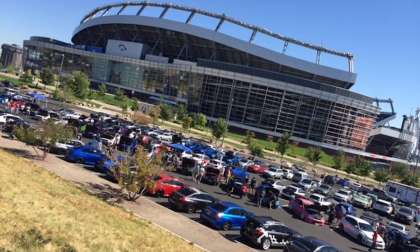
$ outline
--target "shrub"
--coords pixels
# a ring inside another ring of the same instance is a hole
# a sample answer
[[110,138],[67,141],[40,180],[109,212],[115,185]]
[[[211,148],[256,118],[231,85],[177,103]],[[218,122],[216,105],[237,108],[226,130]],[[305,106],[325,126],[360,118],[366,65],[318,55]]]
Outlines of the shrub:
[[249,147],[249,149],[251,153],[251,155],[258,156],[258,157],[262,157],[264,156],[263,153],[263,148],[260,146],[254,143],[251,143]]
[[377,170],[376,172],[375,170],[374,176],[376,181],[381,182],[387,182],[389,180],[389,176],[387,172],[383,170]]
[[31,251],[35,249],[39,249],[41,248],[51,240],[45,238],[39,230],[35,228],[32,228],[20,234],[15,237],[15,244],[20,248],[27,251]]

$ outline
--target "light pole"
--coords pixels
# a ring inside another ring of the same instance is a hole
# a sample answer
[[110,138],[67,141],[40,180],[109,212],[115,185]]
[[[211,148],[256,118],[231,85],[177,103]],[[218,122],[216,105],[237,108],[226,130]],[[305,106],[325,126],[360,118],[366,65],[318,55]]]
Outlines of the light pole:
[[[62,74],[62,71],[64,60],[65,55],[63,54],[61,54],[61,62],[59,72],[59,77],[58,75],[59,81]],[[57,92],[57,83],[56,81],[56,85],[55,88]]]

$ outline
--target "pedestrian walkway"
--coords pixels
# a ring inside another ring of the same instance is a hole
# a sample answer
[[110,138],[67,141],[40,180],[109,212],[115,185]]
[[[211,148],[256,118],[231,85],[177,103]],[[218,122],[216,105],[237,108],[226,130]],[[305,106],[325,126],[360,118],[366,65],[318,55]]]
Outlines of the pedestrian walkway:
[[217,252],[222,251],[238,251],[240,252],[255,251],[245,245],[231,241],[221,235],[220,233],[160,205],[144,197],[140,198],[135,202],[128,202],[117,196],[119,192],[116,184],[112,183],[107,180],[100,177],[98,173],[86,169],[78,165],[69,163],[53,155],[49,154],[45,160],[37,160],[33,158],[37,155],[33,148],[18,141],[7,139],[2,136],[0,138],[0,149],[8,151],[27,158],[31,158],[33,162],[66,180],[73,182],[78,185],[103,198],[110,202],[115,203],[136,215],[153,223],[196,245],[204,250]]

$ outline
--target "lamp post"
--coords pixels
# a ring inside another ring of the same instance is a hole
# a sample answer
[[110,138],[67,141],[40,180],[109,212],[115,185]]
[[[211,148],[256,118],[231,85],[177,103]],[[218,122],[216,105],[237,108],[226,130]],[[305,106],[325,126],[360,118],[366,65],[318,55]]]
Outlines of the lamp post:
[[[62,74],[62,71],[64,60],[65,55],[63,54],[61,54],[61,60],[59,72],[59,77],[58,75],[59,81]],[[57,88],[57,81],[56,84],[55,88],[57,91],[58,86]]]

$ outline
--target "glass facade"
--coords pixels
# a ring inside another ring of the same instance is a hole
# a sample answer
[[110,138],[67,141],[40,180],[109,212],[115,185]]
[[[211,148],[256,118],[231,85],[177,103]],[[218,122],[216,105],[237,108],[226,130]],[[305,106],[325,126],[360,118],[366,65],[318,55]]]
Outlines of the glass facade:
[[366,146],[369,133],[373,126],[378,112],[377,108],[365,101],[342,96],[324,91],[285,83],[270,79],[258,78],[251,75],[241,74],[230,71],[200,66],[196,64],[178,64],[160,63],[143,60],[136,60],[98,53],[94,53],[52,44],[29,41],[25,41],[25,68],[40,69],[48,66],[58,73],[67,74],[77,70],[85,72],[93,81],[157,97],[165,97],[175,101],[187,103],[189,111],[205,113],[211,121],[218,118],[224,118],[233,126],[251,130],[265,134],[279,135],[285,132],[289,132],[296,138],[308,143],[321,143],[363,150]]

